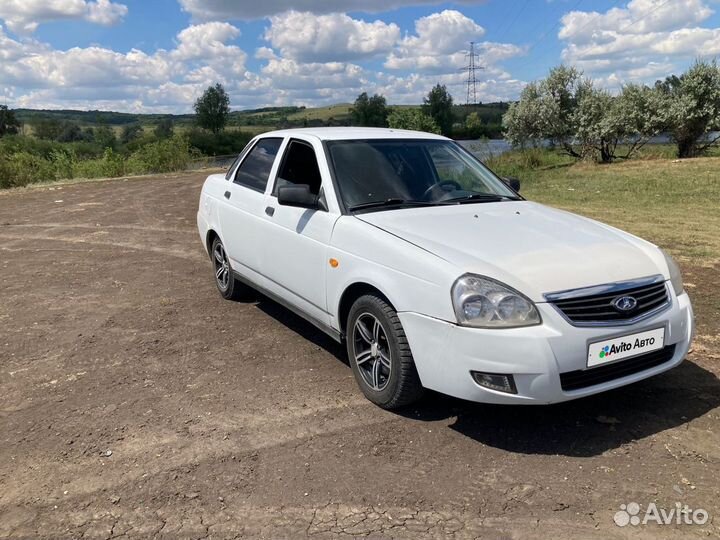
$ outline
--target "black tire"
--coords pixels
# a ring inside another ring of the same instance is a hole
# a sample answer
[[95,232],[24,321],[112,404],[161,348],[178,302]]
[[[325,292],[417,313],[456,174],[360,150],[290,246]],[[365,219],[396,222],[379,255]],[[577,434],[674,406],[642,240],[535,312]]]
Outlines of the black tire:
[[[348,318],[346,332],[347,353],[354,376],[363,393],[370,401],[387,410],[401,408],[422,398],[423,390],[405,333],[395,310],[386,300],[376,295],[368,294],[357,299],[351,308]],[[375,320],[380,326],[376,331]]]
[[[220,239],[216,237],[212,244],[210,255],[214,270],[216,286],[222,297],[228,300],[239,300],[249,295],[250,288],[243,283],[236,279],[230,266],[224,246]],[[222,273],[219,271],[222,266],[224,269]],[[221,257],[224,262],[220,261]]]

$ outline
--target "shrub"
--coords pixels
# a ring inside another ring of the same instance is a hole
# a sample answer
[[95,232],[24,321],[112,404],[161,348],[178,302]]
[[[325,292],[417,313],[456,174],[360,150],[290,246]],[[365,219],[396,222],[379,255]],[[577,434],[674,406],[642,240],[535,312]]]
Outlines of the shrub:
[[51,160],[57,177],[63,179],[70,179],[74,178],[75,170],[74,172],[76,159],[72,150],[67,151],[59,150],[54,150],[51,155]]
[[110,148],[106,148],[101,158],[77,161],[74,164],[74,177],[83,178],[119,177],[125,174],[126,164],[125,159],[122,155],[115,152]]
[[509,151],[497,156],[493,156],[485,161],[486,165],[499,175],[506,176],[516,177],[523,179],[532,171],[568,165],[573,163],[573,159],[565,154],[560,152],[545,148],[529,148]]
[[433,118],[418,109],[412,108],[394,108],[388,118],[389,127],[397,129],[405,129],[440,134],[440,128]]
[[190,146],[196,148],[203,154],[210,156],[238,154],[254,136],[250,133],[238,130],[232,131],[226,131],[215,134],[209,132],[196,129],[192,129],[187,133]]
[[188,165],[192,157],[190,146],[187,138],[180,136],[174,136],[171,138],[162,140],[143,146],[131,155],[127,163],[128,170],[132,173],[140,174],[145,173],[152,173],[167,172],[185,169]]
[[11,155],[7,157],[0,158],[0,187],[5,188],[23,186],[35,181],[51,181],[56,178],[54,168],[52,162],[41,157],[23,151]]

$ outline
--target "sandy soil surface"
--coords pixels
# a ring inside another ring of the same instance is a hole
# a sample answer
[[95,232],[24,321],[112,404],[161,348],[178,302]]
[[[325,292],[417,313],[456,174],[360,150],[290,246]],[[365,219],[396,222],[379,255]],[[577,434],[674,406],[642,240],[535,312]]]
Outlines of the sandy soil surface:
[[[340,346],[268,299],[236,304],[221,300],[195,229],[195,212],[203,172],[0,192],[0,537],[33,538],[354,538],[642,538],[717,537],[720,533],[720,362],[718,266],[685,266],[699,322],[698,339],[689,360],[665,375],[603,395],[553,407],[513,408],[473,404],[433,394],[417,406],[398,414],[382,411],[361,397]],[[672,510],[678,502],[711,514],[706,525],[616,526],[612,517],[630,501]]]

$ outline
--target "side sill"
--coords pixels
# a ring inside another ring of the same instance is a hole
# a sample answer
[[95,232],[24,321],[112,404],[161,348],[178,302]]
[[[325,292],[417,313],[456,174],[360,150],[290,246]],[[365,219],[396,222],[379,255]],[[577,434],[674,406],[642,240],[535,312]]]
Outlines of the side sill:
[[261,293],[307,321],[331,337],[339,343],[343,343],[343,334],[337,330],[311,316],[278,295],[258,285],[247,278],[233,271],[234,278],[238,280]]

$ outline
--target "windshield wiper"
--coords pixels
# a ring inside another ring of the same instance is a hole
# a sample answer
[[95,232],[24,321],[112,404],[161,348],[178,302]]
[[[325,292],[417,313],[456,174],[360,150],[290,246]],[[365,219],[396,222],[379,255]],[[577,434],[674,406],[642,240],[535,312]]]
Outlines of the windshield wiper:
[[470,195],[454,198],[446,199],[442,202],[449,203],[460,203],[477,201],[478,202],[498,202],[508,200],[520,200],[519,198],[496,194],[482,193],[475,193]]
[[351,211],[374,208],[388,207],[393,206],[433,206],[437,203],[426,201],[407,200],[400,198],[389,198],[381,201],[375,201],[359,204],[349,207],[350,212]]

